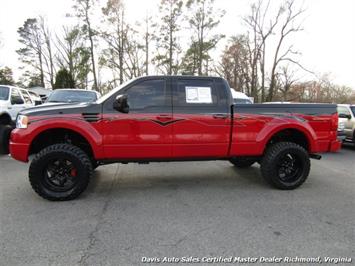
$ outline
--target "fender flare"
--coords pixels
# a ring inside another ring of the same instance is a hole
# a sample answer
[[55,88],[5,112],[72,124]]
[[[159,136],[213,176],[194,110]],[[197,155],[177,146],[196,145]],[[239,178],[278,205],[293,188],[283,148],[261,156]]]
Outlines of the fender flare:
[[256,139],[257,142],[261,143],[261,148],[262,146],[264,150],[265,149],[267,144],[271,139],[274,136],[278,133],[282,131],[290,129],[292,130],[296,130],[303,134],[306,138],[309,146],[309,151],[313,150],[316,145],[314,141],[318,138],[317,137],[314,131],[310,125],[309,124],[293,123],[288,123],[286,124],[276,124],[270,128],[271,127],[264,127],[259,133]]
[[54,122],[50,122],[46,121],[46,123],[42,123],[33,130],[30,135],[29,143],[32,143],[35,138],[44,132],[48,130],[55,129],[65,129],[70,130],[80,135],[87,140],[91,147],[95,158],[99,158],[103,157],[103,137],[96,129],[86,122],[80,121],[79,120],[74,122],[65,120],[57,120]]

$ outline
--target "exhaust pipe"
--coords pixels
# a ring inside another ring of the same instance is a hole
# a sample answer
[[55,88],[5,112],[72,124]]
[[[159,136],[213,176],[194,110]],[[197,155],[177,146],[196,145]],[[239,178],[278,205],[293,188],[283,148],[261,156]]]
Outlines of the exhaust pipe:
[[310,156],[309,154],[310,158],[314,159],[319,160],[323,157],[322,156],[318,154],[310,154]]

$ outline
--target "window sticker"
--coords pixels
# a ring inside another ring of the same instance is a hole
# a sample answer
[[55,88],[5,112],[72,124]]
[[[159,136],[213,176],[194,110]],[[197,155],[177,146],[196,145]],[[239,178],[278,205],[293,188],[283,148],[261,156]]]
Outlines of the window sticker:
[[187,86],[185,87],[186,95],[186,102],[189,103],[212,103],[211,87],[195,87]]

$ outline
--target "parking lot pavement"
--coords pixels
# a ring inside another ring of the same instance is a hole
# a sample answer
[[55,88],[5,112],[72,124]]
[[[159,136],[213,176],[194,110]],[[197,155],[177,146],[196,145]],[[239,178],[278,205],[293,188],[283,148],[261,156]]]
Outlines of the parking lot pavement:
[[27,179],[27,165],[17,162],[6,156],[0,157],[0,265],[139,265],[142,257],[187,256],[293,256],[312,257],[316,256],[349,257],[355,255],[355,147],[348,145],[339,154],[326,154],[321,161],[312,160],[312,168],[309,180],[300,188],[293,191],[280,191],[269,187],[260,177],[258,164],[247,170],[236,170],[230,163],[221,161],[208,162],[154,163],[147,165],[130,164],[105,166],[97,169],[88,190],[77,200],[66,202],[50,202],[42,199],[33,192]]

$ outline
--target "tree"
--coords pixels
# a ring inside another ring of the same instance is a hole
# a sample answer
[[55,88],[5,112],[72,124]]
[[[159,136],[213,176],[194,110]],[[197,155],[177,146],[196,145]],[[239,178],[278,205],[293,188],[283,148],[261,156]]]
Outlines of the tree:
[[[284,47],[287,40],[291,34],[298,32],[302,30],[300,21],[298,22],[299,17],[303,14],[304,10],[300,8],[296,8],[294,5],[295,0],[288,0],[280,5],[275,11],[270,10],[270,6],[271,0],[265,1],[259,0],[258,2],[251,5],[251,13],[243,19],[248,27],[249,43],[248,41],[249,61],[251,72],[251,94],[256,100],[267,101],[272,101],[279,87],[277,83],[280,73],[280,67],[282,67],[287,63],[296,65],[305,70],[300,63],[292,58],[292,54],[297,56],[298,52],[294,50],[292,45]],[[266,55],[270,53],[272,58],[270,66],[266,66]],[[267,89],[266,82],[269,79],[269,85]],[[269,78],[265,77],[269,74]]]
[[292,69],[291,69],[289,65],[281,67],[280,73],[278,73],[276,79],[277,79],[278,89],[281,93],[281,97],[282,101],[293,101],[292,97],[288,97],[288,95],[294,83],[296,83],[298,79],[296,77],[296,71]]
[[40,33],[42,36],[44,49],[43,47],[43,60],[45,64],[47,70],[47,74],[49,77],[49,81],[53,89],[54,85],[55,68],[54,63],[54,57],[52,49],[52,40],[50,31],[46,24],[45,18],[41,16],[39,17],[40,23]]
[[[249,29],[248,32],[249,40],[248,45],[249,55],[248,59],[250,66],[251,74],[250,72],[251,89],[250,94],[257,102],[259,99],[264,102],[265,98],[265,75],[266,68],[265,64],[266,60],[265,60],[267,41],[273,33],[274,29],[278,24],[280,16],[282,12],[283,8],[280,7],[277,12],[276,15],[269,19],[267,18],[269,12],[270,0],[266,2],[266,6],[264,6],[263,1],[259,0],[259,1],[251,5],[251,13],[243,19]],[[261,90],[261,97],[258,98],[260,89]],[[259,84],[261,84],[261,88],[259,89]]]
[[127,40],[127,36],[128,26],[125,22],[124,7],[122,1],[118,0],[108,0],[105,7],[102,10],[106,22],[108,26],[108,30],[102,32],[103,39],[107,42],[108,48],[104,52],[104,61],[111,69],[118,70],[120,85],[124,80],[124,69],[125,47]]
[[197,74],[198,70],[198,59],[199,55],[198,48],[198,43],[196,42],[192,42],[190,46],[186,52],[182,60],[181,66],[181,70],[182,74],[187,75],[193,75]]
[[228,43],[222,54],[221,61],[219,66],[216,72],[220,75],[226,78],[229,83],[231,87],[238,91],[244,92],[248,95],[251,95],[251,77],[252,73],[249,59],[249,55],[248,44],[249,40],[246,35],[239,35],[231,38]]
[[171,75],[172,74],[177,74],[179,69],[179,62],[178,58],[180,49],[180,46],[178,41],[177,34],[180,29],[180,21],[182,14],[182,10],[183,2],[180,0],[161,0],[159,11],[161,15],[160,19],[161,23],[157,26],[160,34],[156,37],[157,45],[157,54],[153,61],[156,62],[158,68],[162,73]]
[[132,37],[135,36],[139,36],[137,31],[135,29],[129,28],[128,29],[128,36],[131,36],[125,44],[125,49],[127,57],[125,61],[126,69],[125,73],[129,80],[135,77],[142,76],[146,70],[145,66],[146,62],[146,54],[144,53],[144,49],[145,45],[140,42],[142,40]]
[[144,44],[145,60],[144,64],[145,68],[145,75],[149,75],[149,68],[150,60],[149,56],[150,48],[150,43],[154,38],[154,33],[150,32],[153,30],[151,30],[154,25],[152,21],[152,16],[149,16],[147,13],[146,16],[144,20],[145,32],[144,36],[144,40],[145,46]]
[[37,19],[33,18],[29,18],[24,22],[23,26],[19,28],[17,32],[20,36],[19,41],[24,47],[23,47],[16,51],[20,56],[20,60],[24,63],[31,66],[36,70],[39,71],[40,82],[39,86],[45,87],[44,77],[43,62],[43,45],[44,41],[41,34]]
[[13,79],[13,74],[12,69],[6,66],[4,68],[0,69],[0,84],[3,85],[14,85],[15,83]]
[[64,68],[61,68],[57,73],[55,79],[54,89],[65,88],[75,88],[75,83],[73,78],[69,72]]
[[[37,74],[30,73],[29,71],[26,71],[24,75],[23,75],[26,81],[27,79],[28,83],[27,86],[28,88],[37,87],[42,87],[41,84],[41,76]],[[22,83],[24,83],[23,81]]]
[[[193,32],[192,38],[192,42],[189,50],[187,56],[192,55],[192,58],[196,60],[197,66],[196,64],[198,76],[202,74],[208,75],[208,61],[210,58],[209,51],[214,48],[219,41],[224,36],[220,34],[216,34],[212,36],[209,36],[210,31],[217,27],[220,21],[218,18],[222,17],[225,12],[219,10],[215,11],[213,5],[215,0],[189,0],[187,4],[188,9],[193,13],[187,17],[189,25]],[[205,69],[203,74],[203,63],[205,62]]]
[[76,16],[82,19],[82,24],[83,22],[82,29],[83,33],[84,33],[89,41],[90,47],[89,45],[90,51],[91,65],[94,80],[93,89],[95,90],[99,90],[96,69],[95,57],[94,46],[94,39],[96,35],[96,31],[94,30],[92,26],[91,13],[94,5],[94,1],[92,0],[74,0],[77,2],[76,3],[73,7],[76,12]]
[[58,54],[56,55],[56,59],[60,67],[67,70],[74,81],[74,86],[72,87],[87,89],[88,77],[90,70],[90,50],[86,47],[84,45],[82,38],[82,33],[77,25],[72,27],[63,27],[63,31],[62,36],[57,36],[57,48]]
[[273,58],[273,63],[271,69],[270,80],[270,84],[268,94],[266,100],[271,101],[273,97],[276,83],[276,77],[277,69],[279,65],[282,61],[286,61],[297,65],[304,69],[300,64],[289,56],[298,54],[298,52],[293,49],[293,45],[291,45],[286,49],[282,53],[282,47],[287,37],[288,37],[292,34],[302,31],[301,23],[297,21],[300,16],[304,13],[304,9],[295,9],[294,4],[294,0],[290,0],[280,7],[279,13],[285,14],[280,30],[279,36]]

